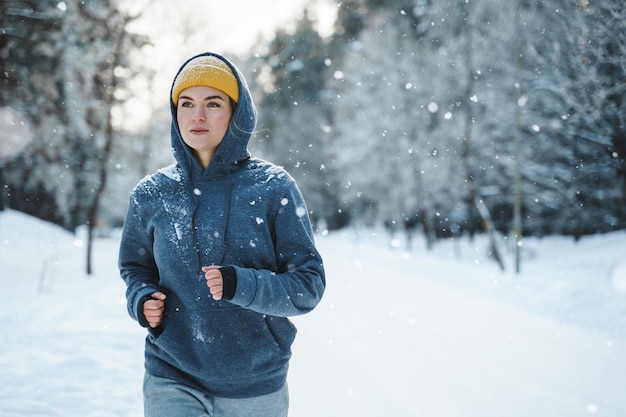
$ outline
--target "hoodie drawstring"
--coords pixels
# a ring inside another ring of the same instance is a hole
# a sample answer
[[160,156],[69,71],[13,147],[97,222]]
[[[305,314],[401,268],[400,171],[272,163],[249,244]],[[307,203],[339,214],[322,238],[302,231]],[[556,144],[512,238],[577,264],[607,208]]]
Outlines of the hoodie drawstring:
[[227,170],[228,180],[228,184],[225,205],[223,222],[221,235],[222,241],[222,253],[220,258],[219,265],[223,265],[224,260],[226,252],[226,240],[225,238],[228,225],[229,217],[231,202],[232,190],[233,184],[231,174]]

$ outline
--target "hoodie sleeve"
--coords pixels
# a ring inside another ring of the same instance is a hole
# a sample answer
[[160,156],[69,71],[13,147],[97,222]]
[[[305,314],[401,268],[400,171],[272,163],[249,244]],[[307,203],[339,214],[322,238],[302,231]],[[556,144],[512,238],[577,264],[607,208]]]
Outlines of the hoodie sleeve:
[[126,296],[128,313],[144,327],[149,326],[143,314],[143,305],[153,292],[158,291],[158,270],[155,263],[152,248],[152,237],[146,221],[140,214],[140,205],[137,200],[137,196],[135,192],[131,196],[129,208],[125,220],[120,246],[118,262],[121,276],[127,286]]
[[276,212],[274,220],[271,224],[275,238],[275,252],[279,269],[277,273],[268,270],[247,268],[233,266],[236,274],[236,287],[234,295],[229,301],[234,304],[264,314],[280,317],[286,317],[304,314],[312,310],[320,301],[325,289],[325,273],[321,256],[316,249],[312,229],[304,200],[296,184],[291,180],[276,203]]

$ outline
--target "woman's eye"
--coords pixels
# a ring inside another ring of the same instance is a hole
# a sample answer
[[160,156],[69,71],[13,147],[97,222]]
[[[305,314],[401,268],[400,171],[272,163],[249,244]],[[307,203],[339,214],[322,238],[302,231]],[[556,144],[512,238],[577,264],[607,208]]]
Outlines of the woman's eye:
[[209,102],[207,105],[207,107],[211,108],[215,108],[220,107],[220,104],[216,102]]
[[181,102],[181,107],[192,107],[192,103],[190,102],[183,102],[182,104]]

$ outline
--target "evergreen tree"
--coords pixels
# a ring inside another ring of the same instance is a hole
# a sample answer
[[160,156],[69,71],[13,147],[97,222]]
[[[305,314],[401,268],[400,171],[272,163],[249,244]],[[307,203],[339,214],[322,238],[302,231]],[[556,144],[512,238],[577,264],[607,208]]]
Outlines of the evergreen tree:
[[336,205],[330,201],[334,198],[331,175],[325,168],[329,137],[328,133],[329,119],[331,115],[330,101],[325,89],[329,63],[327,52],[327,46],[319,34],[314,28],[314,23],[305,12],[304,17],[296,23],[295,32],[279,31],[269,46],[267,53],[258,59],[262,68],[259,74],[264,74],[265,78],[256,80],[267,93],[259,104],[264,109],[260,114],[259,131],[266,136],[264,151],[269,159],[285,167],[296,179],[308,203],[313,221],[333,222],[334,213],[328,209]]
[[528,67],[535,69],[530,84],[529,105],[534,124],[532,153],[534,183],[543,185],[536,196],[542,204],[541,210],[534,210],[533,216],[546,233],[563,233],[579,237],[586,234],[621,229],[625,227],[624,146],[626,142],[625,105],[625,90],[626,62],[623,58],[626,47],[626,24],[624,8],[620,1],[609,0],[597,3],[580,2],[576,4],[555,0],[546,3],[536,4],[529,22],[529,37],[539,40],[529,44]]
[[19,21],[28,31],[29,36],[8,39],[9,56],[7,66],[18,79],[11,81],[8,91],[13,94],[25,96],[23,113],[31,120],[33,127],[33,141],[18,158],[8,164],[4,175],[10,191],[10,206],[60,224],[71,230],[81,224],[94,225],[99,198],[106,184],[106,173],[108,169],[108,156],[113,138],[111,111],[116,102],[115,93],[119,91],[132,48],[142,42],[140,38],[125,35],[128,18],[118,11],[114,2],[108,0],[83,2],[74,0],[65,2],[43,2],[35,7],[31,2],[22,2],[18,15],[36,16],[37,20]]
[[[32,154],[38,138],[37,126],[48,117],[55,114],[59,96],[60,82],[51,76],[60,64],[63,12],[57,5],[59,1],[43,1],[37,2],[14,0],[0,2],[0,14],[3,29],[0,35],[0,97],[0,107],[8,108],[33,130],[29,138],[23,138],[30,141],[27,153]],[[42,218],[61,223],[62,217],[56,211],[53,197],[39,180],[38,169],[28,162],[32,159],[26,155],[19,155],[3,162],[1,169],[3,202],[8,206],[33,214],[37,213]],[[42,153],[47,149],[40,146]]]

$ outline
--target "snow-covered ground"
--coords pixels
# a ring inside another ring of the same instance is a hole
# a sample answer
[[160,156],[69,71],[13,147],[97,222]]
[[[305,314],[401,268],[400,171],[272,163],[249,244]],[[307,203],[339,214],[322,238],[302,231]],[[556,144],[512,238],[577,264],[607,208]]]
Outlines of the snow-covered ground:
[[[385,234],[364,230],[333,233],[317,238],[327,268],[328,286],[324,300],[312,314],[294,319],[299,328],[290,373],[291,417],[406,417],[529,417],[626,416],[626,232],[588,237],[578,242],[558,237],[525,240],[522,273],[502,272],[485,255],[486,243],[483,238],[442,242],[429,252],[417,241],[409,254],[401,242],[389,241]],[[94,275],[85,276],[85,249],[79,238],[19,213],[0,211],[0,417],[47,416],[142,416],[141,392],[144,331],[126,315],[124,287],[116,269],[117,237],[101,238],[95,242]]]

